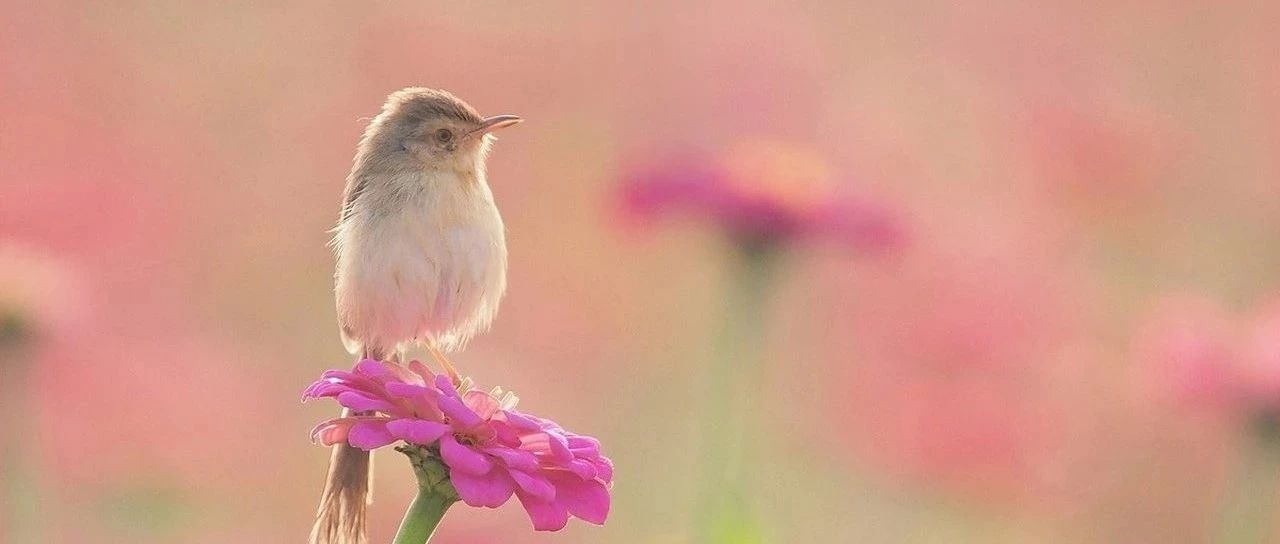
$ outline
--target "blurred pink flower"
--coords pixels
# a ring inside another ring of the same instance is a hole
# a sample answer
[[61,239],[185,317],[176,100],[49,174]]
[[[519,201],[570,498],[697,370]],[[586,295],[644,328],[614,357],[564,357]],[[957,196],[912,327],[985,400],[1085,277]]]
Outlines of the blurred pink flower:
[[1276,297],[1264,303],[1256,310],[1246,326],[1240,350],[1242,359],[1241,368],[1243,394],[1254,402],[1256,406],[1272,411],[1280,409],[1280,297]]
[[1182,296],[1168,300],[1160,305],[1135,337],[1134,350],[1145,371],[1148,384],[1159,395],[1193,406],[1220,408],[1246,413],[1272,412],[1280,408],[1280,297],[1260,304],[1251,316],[1231,316],[1217,303],[1206,298]]
[[86,301],[79,282],[66,264],[51,256],[24,245],[0,240],[0,344],[12,336],[49,337],[69,331],[83,315]]
[[1134,108],[1106,108],[1102,106],[1074,103],[1080,100],[1055,98],[1050,104],[1033,108],[1028,116],[1027,155],[1048,190],[1080,205],[1081,209],[1095,212],[1142,211],[1157,196],[1162,184],[1167,184],[1171,178],[1168,174],[1178,156],[1182,138],[1173,126],[1154,115],[1146,115]]
[[437,446],[441,460],[450,468],[450,479],[462,500],[470,506],[495,508],[507,502],[513,494],[520,500],[537,530],[554,531],[564,528],[570,515],[594,524],[604,524],[609,511],[613,466],[609,458],[602,456],[597,439],[570,433],[553,422],[517,412],[512,407],[516,397],[497,388],[490,394],[464,386],[461,393],[447,376],[437,375],[415,360],[407,367],[366,359],[357,363],[352,372],[330,370],[304,392],[304,399],[332,397],[343,406],[357,412],[372,412],[376,415],[338,418],[323,422],[313,430],[313,438],[326,445],[344,442],[367,451],[401,441],[420,446]]
[[[283,432],[274,422],[261,422],[261,415],[274,409],[270,383],[263,380],[227,380],[224,376],[238,368],[265,368],[270,360],[191,333],[159,338],[136,338],[98,331],[95,322],[88,332],[51,343],[34,371],[32,389],[36,435],[46,466],[58,468],[48,477],[51,483],[84,493],[109,492],[141,481],[170,483],[207,492],[229,492],[253,481],[279,474],[278,451],[229,447],[210,447],[209,441],[221,442],[233,437],[255,444]],[[84,444],[93,444],[93,463],[78,462]],[[97,358],[111,353],[114,361],[108,365]],[[85,414],[81,417],[67,417],[68,413]]]
[[692,156],[673,158],[637,167],[626,175],[619,192],[623,217],[647,222],[663,216],[683,214],[706,218],[718,224],[739,241],[778,241],[805,238],[827,238],[858,250],[879,251],[893,247],[902,241],[903,233],[896,217],[886,208],[866,200],[836,195],[829,186],[830,177],[823,162],[811,153],[775,143],[760,142],[739,145],[720,157]]
[[1066,248],[1046,216],[1030,204],[977,214],[937,208],[913,224],[914,242],[888,266],[871,268],[854,278],[835,262],[820,268],[826,290],[858,303],[812,306],[813,320],[838,333],[825,335],[816,356],[827,360],[826,394],[815,396],[814,409],[842,415],[846,432],[833,434],[816,423],[809,432],[860,468],[870,466],[908,482],[984,500],[1048,507],[1064,496],[1063,471],[1076,451],[1072,439],[1089,415],[1064,396],[1087,382],[1062,380],[1060,376],[1091,376],[1075,353],[1077,343],[1094,341],[1086,333],[1094,292],[1070,260],[1063,258]]
[[1003,376],[959,377],[918,374],[907,376],[862,375],[867,382],[857,393],[863,398],[845,400],[841,410],[846,415],[847,431],[840,439],[841,446],[860,455],[899,479],[987,500],[1033,502],[1051,500],[1055,491],[1049,475],[1063,446],[1055,434],[1063,432],[1063,418],[1041,399],[1015,392],[1028,389],[1023,382]]

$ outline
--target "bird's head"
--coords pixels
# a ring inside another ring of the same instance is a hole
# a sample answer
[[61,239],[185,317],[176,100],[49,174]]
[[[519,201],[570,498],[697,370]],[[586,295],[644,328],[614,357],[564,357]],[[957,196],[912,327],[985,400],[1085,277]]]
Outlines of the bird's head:
[[390,95],[380,115],[371,123],[368,142],[376,151],[413,163],[415,167],[427,170],[453,170],[464,173],[484,168],[482,162],[493,139],[492,132],[521,122],[522,118],[512,115],[482,117],[468,104],[446,91],[424,88],[406,88]]

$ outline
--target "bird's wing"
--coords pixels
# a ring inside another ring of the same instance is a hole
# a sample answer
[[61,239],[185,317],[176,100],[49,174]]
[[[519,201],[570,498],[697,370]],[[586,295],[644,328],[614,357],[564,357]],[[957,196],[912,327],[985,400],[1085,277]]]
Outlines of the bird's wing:
[[364,346],[362,342],[351,335],[345,326],[340,326],[340,338],[345,349],[350,353],[354,355],[360,355],[363,351]]
[[345,221],[352,212],[354,204],[357,199],[364,191],[368,183],[368,176],[353,175],[348,178],[344,191],[342,207],[340,217],[340,222]]
[[[332,231],[334,236],[330,243],[340,254],[343,250],[342,245],[344,227],[349,227],[347,220],[353,211],[354,203],[367,186],[367,177],[353,174],[347,180],[343,194],[343,201],[338,224]],[[363,350],[363,344],[351,334],[343,321],[341,309],[339,305],[340,337],[345,348],[352,354],[360,354]]]

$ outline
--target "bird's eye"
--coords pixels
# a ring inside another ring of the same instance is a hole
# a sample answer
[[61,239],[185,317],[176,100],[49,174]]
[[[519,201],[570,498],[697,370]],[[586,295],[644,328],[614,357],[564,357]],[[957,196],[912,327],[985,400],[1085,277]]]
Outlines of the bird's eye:
[[454,135],[452,131],[448,129],[438,129],[435,134],[437,140],[443,143],[446,143],[452,141],[454,137]]

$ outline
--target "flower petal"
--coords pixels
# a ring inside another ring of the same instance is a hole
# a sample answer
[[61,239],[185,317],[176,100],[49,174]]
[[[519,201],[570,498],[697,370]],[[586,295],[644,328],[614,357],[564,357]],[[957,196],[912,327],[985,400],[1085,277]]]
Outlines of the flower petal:
[[539,433],[529,434],[522,437],[522,449],[532,451],[557,464],[565,464],[575,459],[562,435],[552,431],[545,431]]
[[444,375],[437,375],[435,379],[435,385],[437,389],[449,396],[454,397],[459,397],[459,394],[456,388],[448,376]]
[[343,406],[357,412],[391,412],[397,408],[386,400],[377,398],[361,393],[353,391],[347,391],[339,394],[337,397],[338,402]]
[[389,376],[384,379],[386,383],[395,382],[401,382],[414,384],[418,383],[419,376],[399,364],[390,362],[386,362],[382,364]]
[[367,378],[376,379],[382,378],[383,379],[390,377],[390,373],[383,362],[372,359],[364,359],[356,363],[353,368],[353,372],[359,375]]
[[487,393],[476,390],[466,392],[463,396],[463,400],[466,406],[478,415],[481,419],[488,420],[501,409],[500,404],[497,399]]
[[375,395],[380,387],[377,383],[370,379],[350,372],[338,370],[330,370],[323,373],[321,378],[308,387],[303,394],[304,399],[334,396],[343,391],[350,390],[359,391]]
[[429,384],[434,383],[435,375],[428,367],[418,360],[413,360],[408,363],[408,367],[410,371],[416,374],[422,379],[424,384]]
[[556,489],[556,501],[566,506],[572,515],[590,523],[601,525],[607,520],[611,501],[609,491],[602,482],[592,479],[580,479],[565,473],[553,473],[550,478]]
[[512,410],[507,410],[502,413],[503,418],[514,427],[520,430],[528,432],[538,432],[542,430],[541,426],[536,420]]
[[311,432],[312,441],[318,441],[327,446],[337,443],[346,442],[349,430],[358,422],[367,421],[382,423],[389,422],[389,418],[378,416],[350,416],[336,418],[324,421],[314,427]]
[[341,383],[327,382],[315,382],[305,390],[303,394],[303,400],[313,399],[327,397],[334,397],[341,393],[353,390],[350,386]]
[[593,463],[596,467],[597,471],[597,477],[606,484],[612,483],[614,469],[613,462],[608,458],[603,456],[594,460]]
[[600,456],[600,442],[593,437],[577,435],[567,436],[567,443],[569,448],[577,458],[594,458]]
[[340,419],[323,422],[312,430],[311,435],[313,442],[318,442],[325,446],[332,446],[333,444],[346,442],[349,431],[354,424],[354,421],[347,419]]
[[326,427],[313,435],[314,439],[324,446],[330,446],[340,443],[345,443],[348,439],[350,428],[349,426],[335,426]]
[[467,504],[474,507],[481,507],[496,508],[508,501],[514,490],[513,483],[507,474],[502,471],[495,470],[483,475],[474,475],[461,472],[453,472],[450,477],[451,481],[459,496]]
[[509,470],[508,474],[522,490],[539,499],[547,501],[556,499],[556,488],[544,477],[532,474],[519,470]]
[[440,449],[441,455],[446,464],[451,468],[451,472],[461,472],[474,475],[480,475],[489,472],[494,465],[487,456],[459,443],[452,434],[445,434],[440,440]]
[[449,426],[442,423],[417,419],[405,418],[391,421],[386,426],[387,430],[396,437],[410,443],[422,445],[429,445],[433,443],[450,430]]
[[549,444],[553,458],[559,462],[570,462],[574,457],[572,453],[569,449],[567,441],[563,435],[553,432],[548,432]]
[[366,450],[372,450],[395,442],[397,438],[388,431],[386,420],[364,420],[354,424],[348,434],[348,443],[354,447]]
[[345,384],[353,388],[369,391],[377,390],[378,385],[374,380],[351,371],[339,370],[329,370],[322,374],[320,381],[324,382]]
[[553,500],[551,501],[543,500],[521,490],[517,490],[516,495],[532,521],[535,530],[542,531],[557,531],[564,528],[568,520],[568,509],[565,505]]
[[397,382],[386,383],[385,390],[390,396],[408,400],[411,404],[415,413],[419,418],[433,420],[440,419],[442,414],[438,408],[435,399],[440,396],[438,391],[422,386]]
[[453,396],[442,396],[438,400],[438,407],[445,415],[452,419],[455,427],[463,429],[472,427],[480,424],[484,421],[475,413],[465,406],[461,400]]
[[395,397],[400,398],[412,399],[421,396],[430,396],[430,391],[427,387],[399,382],[391,382],[385,385],[385,389],[388,394]]
[[574,459],[564,466],[580,478],[585,479],[594,479],[597,475],[597,470],[594,464],[587,460],[581,459]]
[[492,418],[489,422],[489,426],[495,433],[494,438],[496,442],[506,447],[513,448],[518,448],[521,444],[520,432],[507,422]]
[[488,454],[497,457],[503,461],[505,465],[511,468],[528,471],[532,471],[538,469],[538,460],[536,456],[529,452],[517,449],[505,447],[489,447],[482,450]]

